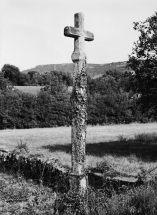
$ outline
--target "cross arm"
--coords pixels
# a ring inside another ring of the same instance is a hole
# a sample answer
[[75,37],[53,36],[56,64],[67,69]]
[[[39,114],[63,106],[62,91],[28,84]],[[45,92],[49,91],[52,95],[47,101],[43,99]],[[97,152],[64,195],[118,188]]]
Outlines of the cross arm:
[[64,36],[75,38],[77,38],[81,36],[84,36],[85,41],[93,41],[94,39],[94,34],[92,32],[88,31],[83,31],[83,32],[81,31],[77,28],[69,26],[68,26],[64,28]]
[[94,39],[94,34],[93,33],[89,31],[85,31],[84,34],[85,32],[85,41],[93,41]]
[[75,38],[79,38],[77,37],[81,36],[79,29],[72,27],[68,26],[64,28],[64,36]]

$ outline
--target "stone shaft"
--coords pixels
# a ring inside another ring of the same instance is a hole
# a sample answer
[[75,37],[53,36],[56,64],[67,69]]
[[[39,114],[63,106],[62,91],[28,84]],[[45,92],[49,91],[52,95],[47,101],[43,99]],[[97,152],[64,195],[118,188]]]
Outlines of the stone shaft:
[[87,96],[87,76],[85,70],[86,64],[85,60],[80,60],[74,63],[73,89],[72,94],[71,96],[72,114],[72,130],[71,134],[72,150],[72,175],[76,175],[77,180],[79,180],[79,183],[71,183],[71,189],[83,190],[86,186],[85,165],[85,156],[86,136],[86,126],[87,114],[86,110]]
[[[73,53],[79,54],[81,58],[81,54],[82,56],[81,60],[83,58],[85,58],[84,53],[85,55],[84,50],[84,15],[82,13],[78,13],[74,15],[74,26],[76,30],[78,27],[79,31],[79,34],[80,36],[74,39],[74,51]],[[77,57],[73,58],[73,54],[72,56],[72,60],[77,60]]]
[[84,41],[91,41],[94,39],[94,35],[90,32],[84,30],[84,17],[83,13],[78,13],[74,15],[74,27],[68,26],[64,28],[64,34],[65,36],[74,38],[74,50],[72,54],[72,60],[74,64],[73,87],[71,96],[72,112],[72,130],[71,134],[72,150],[72,169],[70,182],[71,190],[77,190],[84,195],[86,192],[87,182],[87,178],[85,172],[85,157],[86,135],[86,129],[87,113],[86,109],[87,97],[87,85],[86,62],[86,57],[84,49]]

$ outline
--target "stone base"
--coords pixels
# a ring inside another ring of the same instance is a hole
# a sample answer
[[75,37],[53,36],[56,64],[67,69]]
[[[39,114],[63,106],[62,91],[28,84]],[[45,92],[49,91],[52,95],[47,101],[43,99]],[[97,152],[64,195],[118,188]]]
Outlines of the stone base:
[[75,193],[73,194],[79,196],[80,194],[80,211],[83,211],[83,214],[87,215],[89,214],[88,211],[88,189],[87,191],[88,185],[88,176],[84,174],[80,175],[78,175],[71,173],[69,177],[70,186],[70,190]]
[[76,192],[81,193],[79,194],[84,196],[86,194],[88,185],[88,176],[84,174],[80,175],[78,175],[71,173],[70,176],[69,180],[70,182],[70,190]]

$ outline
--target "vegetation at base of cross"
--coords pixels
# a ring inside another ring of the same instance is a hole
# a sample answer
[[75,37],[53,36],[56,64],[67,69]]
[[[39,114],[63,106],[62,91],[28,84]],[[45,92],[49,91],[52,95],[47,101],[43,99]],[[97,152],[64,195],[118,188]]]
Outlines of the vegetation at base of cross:
[[[156,43],[157,37],[157,12],[144,22],[138,22],[134,23],[134,29],[140,32],[139,40],[134,44],[133,51],[129,57],[127,64],[127,66],[132,71],[118,72],[116,70],[106,71],[102,77],[91,79],[88,75],[88,105],[87,107],[88,119],[87,123],[93,125],[100,124],[98,125],[138,122],[152,122],[157,120],[157,55],[156,51],[157,47]],[[40,127],[69,126],[71,123],[71,110],[69,86],[72,86],[72,76],[68,73],[54,71],[41,74],[36,71],[29,71],[28,74],[21,73],[17,67],[12,65],[7,64],[2,67],[2,72],[0,76],[0,129],[9,128],[29,128]],[[44,86],[37,95],[33,95],[20,92],[13,87],[18,85],[35,86]]]
[[[54,192],[53,188],[46,187],[41,184],[34,183],[34,181],[30,180],[26,180],[19,174],[14,176],[5,174],[1,172],[0,185],[0,213],[5,214],[15,214],[19,215],[26,214],[32,215],[37,214],[45,214],[49,215],[54,213],[56,211],[60,214],[71,215],[75,214],[80,215],[85,215],[84,211],[79,206],[82,201],[81,197],[70,191],[63,194]],[[88,188],[88,208],[89,214],[94,215],[138,215],[153,215],[157,214],[157,183],[155,179],[150,183],[146,183],[139,187],[134,187],[130,189],[126,187],[121,193],[117,194],[113,191],[111,197],[108,197],[107,193],[105,189],[96,189]]]
[[[157,196],[156,198],[157,190],[156,181],[155,181],[150,184],[146,184],[142,186],[130,189],[126,188],[125,187],[124,191],[119,194],[114,193],[114,191],[112,192],[112,196],[110,199],[107,195],[104,189],[94,190],[89,188],[88,191],[88,213],[91,215],[138,215],[155,215],[157,212]],[[85,215],[84,207],[78,207],[79,204],[82,204],[82,198],[77,195],[73,192],[69,192],[61,196],[58,207],[59,214],[71,215],[75,214],[80,215]]]
[[54,211],[55,200],[56,198],[56,194],[51,188],[45,187],[41,185],[36,184],[31,181],[27,181],[20,175],[13,176],[9,174],[0,173],[1,174],[0,183],[0,214],[17,215],[38,215],[36,214],[52,215]]
[[[0,161],[0,212],[20,215],[25,214],[33,215],[36,214],[54,214],[54,212],[58,210],[58,214],[64,214],[71,215],[75,214],[80,215],[85,215],[84,211],[78,206],[84,202],[81,197],[74,192],[68,191],[65,181],[63,183],[63,175],[59,175],[57,171],[51,171],[51,168],[48,168],[49,165],[55,165],[55,162],[49,163],[50,160],[44,160],[48,162],[48,166],[42,165],[41,158],[39,155],[30,157],[31,166],[28,161],[29,157],[28,153],[29,148],[25,142],[20,141],[17,145],[14,152],[15,158],[19,158],[19,163],[12,161],[10,156],[10,163],[6,155]],[[145,181],[144,185],[138,187],[132,186],[131,188],[126,186],[118,192],[114,190],[110,186],[105,187],[105,179],[102,187],[98,189],[88,187],[88,210],[90,215],[122,215],[120,214],[129,215],[140,215],[157,214],[157,183],[155,174],[152,181]],[[135,138],[139,143],[148,144],[156,144],[157,137],[156,133],[152,134],[136,134]],[[104,172],[104,176],[113,172],[113,167],[108,158],[105,163],[101,164],[96,168]],[[129,157],[125,156],[135,164],[137,160],[136,156]],[[125,142],[130,141],[125,139],[125,136],[120,135],[118,139]],[[53,176],[53,181],[45,173],[49,170]],[[119,175],[123,175],[123,172],[120,164],[119,169]],[[49,182],[46,187],[44,183],[44,178],[48,179]],[[15,176],[3,174],[7,172],[7,171],[11,173]],[[54,178],[57,182],[53,187]],[[123,164],[125,163],[122,157],[120,157]],[[145,171],[144,170],[143,175],[149,171]],[[57,189],[59,185],[62,189]],[[139,159],[138,164],[142,163]],[[30,180],[32,176],[34,180]]]

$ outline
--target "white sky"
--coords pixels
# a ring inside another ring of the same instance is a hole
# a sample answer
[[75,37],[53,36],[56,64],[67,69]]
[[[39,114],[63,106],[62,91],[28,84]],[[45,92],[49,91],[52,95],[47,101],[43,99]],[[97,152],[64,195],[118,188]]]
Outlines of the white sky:
[[63,35],[64,26],[74,26],[74,14],[78,12],[83,12],[85,17],[85,29],[94,33],[94,41],[90,42],[85,42],[85,47],[88,63],[107,63],[127,60],[132,50],[133,44],[138,38],[138,33],[133,28],[133,21],[144,21],[156,11],[157,11],[157,0],[0,0],[0,70],[3,66],[3,65],[8,63],[19,67],[20,71],[34,67],[37,65],[64,63],[71,63],[71,57],[74,47],[73,38],[68,38]]

